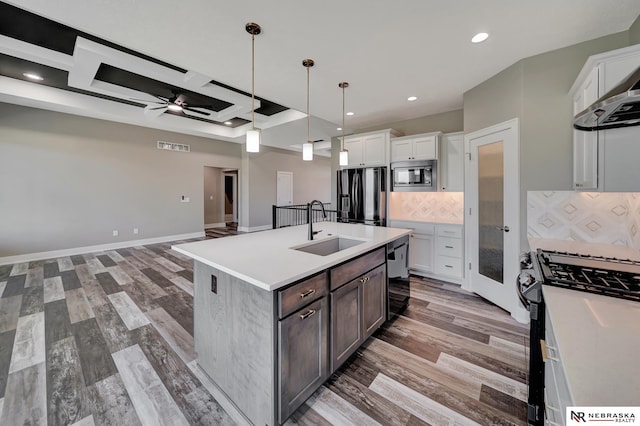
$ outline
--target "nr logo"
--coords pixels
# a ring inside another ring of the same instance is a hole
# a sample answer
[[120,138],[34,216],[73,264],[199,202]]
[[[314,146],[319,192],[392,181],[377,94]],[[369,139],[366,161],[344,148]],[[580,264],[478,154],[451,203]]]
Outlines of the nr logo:
[[585,413],[583,412],[579,412],[571,411],[571,420],[575,422],[586,422],[585,415]]

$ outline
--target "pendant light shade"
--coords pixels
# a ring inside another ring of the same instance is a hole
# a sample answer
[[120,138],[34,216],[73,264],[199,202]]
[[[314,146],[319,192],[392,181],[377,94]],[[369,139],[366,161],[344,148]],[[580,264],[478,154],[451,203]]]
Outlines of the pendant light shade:
[[312,161],[313,159],[313,144],[309,142],[303,144],[303,160],[306,161]]
[[301,64],[306,68],[307,72],[307,139],[303,146],[303,161],[313,161],[313,143],[310,138],[310,110],[309,106],[310,104],[309,98],[310,100],[310,68],[314,66],[314,61],[311,59],[304,59]]
[[345,137],[344,133],[345,125],[345,88],[349,87],[349,82],[341,82],[337,85],[342,89],[342,129],[341,127],[342,133],[342,148],[339,155],[339,166],[348,166],[349,162],[348,155],[348,151],[345,147],[345,140],[344,142]]
[[252,68],[251,73],[252,95],[252,105],[251,109],[252,117],[252,128],[246,132],[246,152],[259,152],[260,140],[260,129],[255,128],[255,121],[254,117],[255,109],[255,48],[254,50],[255,35],[261,34],[261,27],[257,23],[250,22],[245,25],[246,31],[251,34],[252,46]]
[[260,130],[255,128],[246,132],[246,152],[259,152],[260,142]]
[[342,166],[348,166],[348,151],[346,150],[341,150],[339,156],[339,165]]

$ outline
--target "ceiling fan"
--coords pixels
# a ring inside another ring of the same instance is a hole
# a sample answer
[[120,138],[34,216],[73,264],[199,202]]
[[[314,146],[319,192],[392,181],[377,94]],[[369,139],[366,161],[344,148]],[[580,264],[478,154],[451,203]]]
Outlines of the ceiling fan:
[[158,104],[161,106],[149,108],[150,111],[164,109],[168,110],[175,113],[180,113],[183,115],[190,115],[190,113],[194,113],[206,116],[212,115],[210,113],[195,109],[196,108],[211,108],[211,105],[192,105],[187,103],[185,95],[177,92],[172,92],[173,96],[169,98],[151,94],[149,95],[158,99],[160,101],[153,101],[131,98],[131,100],[144,102],[145,103],[151,103]]

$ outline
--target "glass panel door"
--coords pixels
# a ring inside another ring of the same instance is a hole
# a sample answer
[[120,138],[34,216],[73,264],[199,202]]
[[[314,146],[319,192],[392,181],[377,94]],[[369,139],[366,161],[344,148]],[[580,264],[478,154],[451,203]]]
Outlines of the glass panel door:
[[479,273],[501,284],[504,282],[504,236],[503,232],[504,216],[504,141],[499,141],[484,145],[478,146],[478,239],[478,247]]

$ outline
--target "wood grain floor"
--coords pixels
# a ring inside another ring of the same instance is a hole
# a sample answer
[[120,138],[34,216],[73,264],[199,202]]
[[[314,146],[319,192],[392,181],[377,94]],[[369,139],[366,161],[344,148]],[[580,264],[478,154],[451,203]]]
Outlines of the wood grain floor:
[[[193,339],[193,272],[191,260],[170,250],[172,242],[12,265],[0,266],[0,425],[180,425],[210,425],[242,423],[231,408],[215,400],[216,390],[196,366]],[[528,330],[498,308],[452,284],[412,276],[410,305],[406,313],[383,327],[291,417],[287,424],[417,425],[422,424],[525,424]],[[209,238],[236,234],[233,227],[210,233]]]

